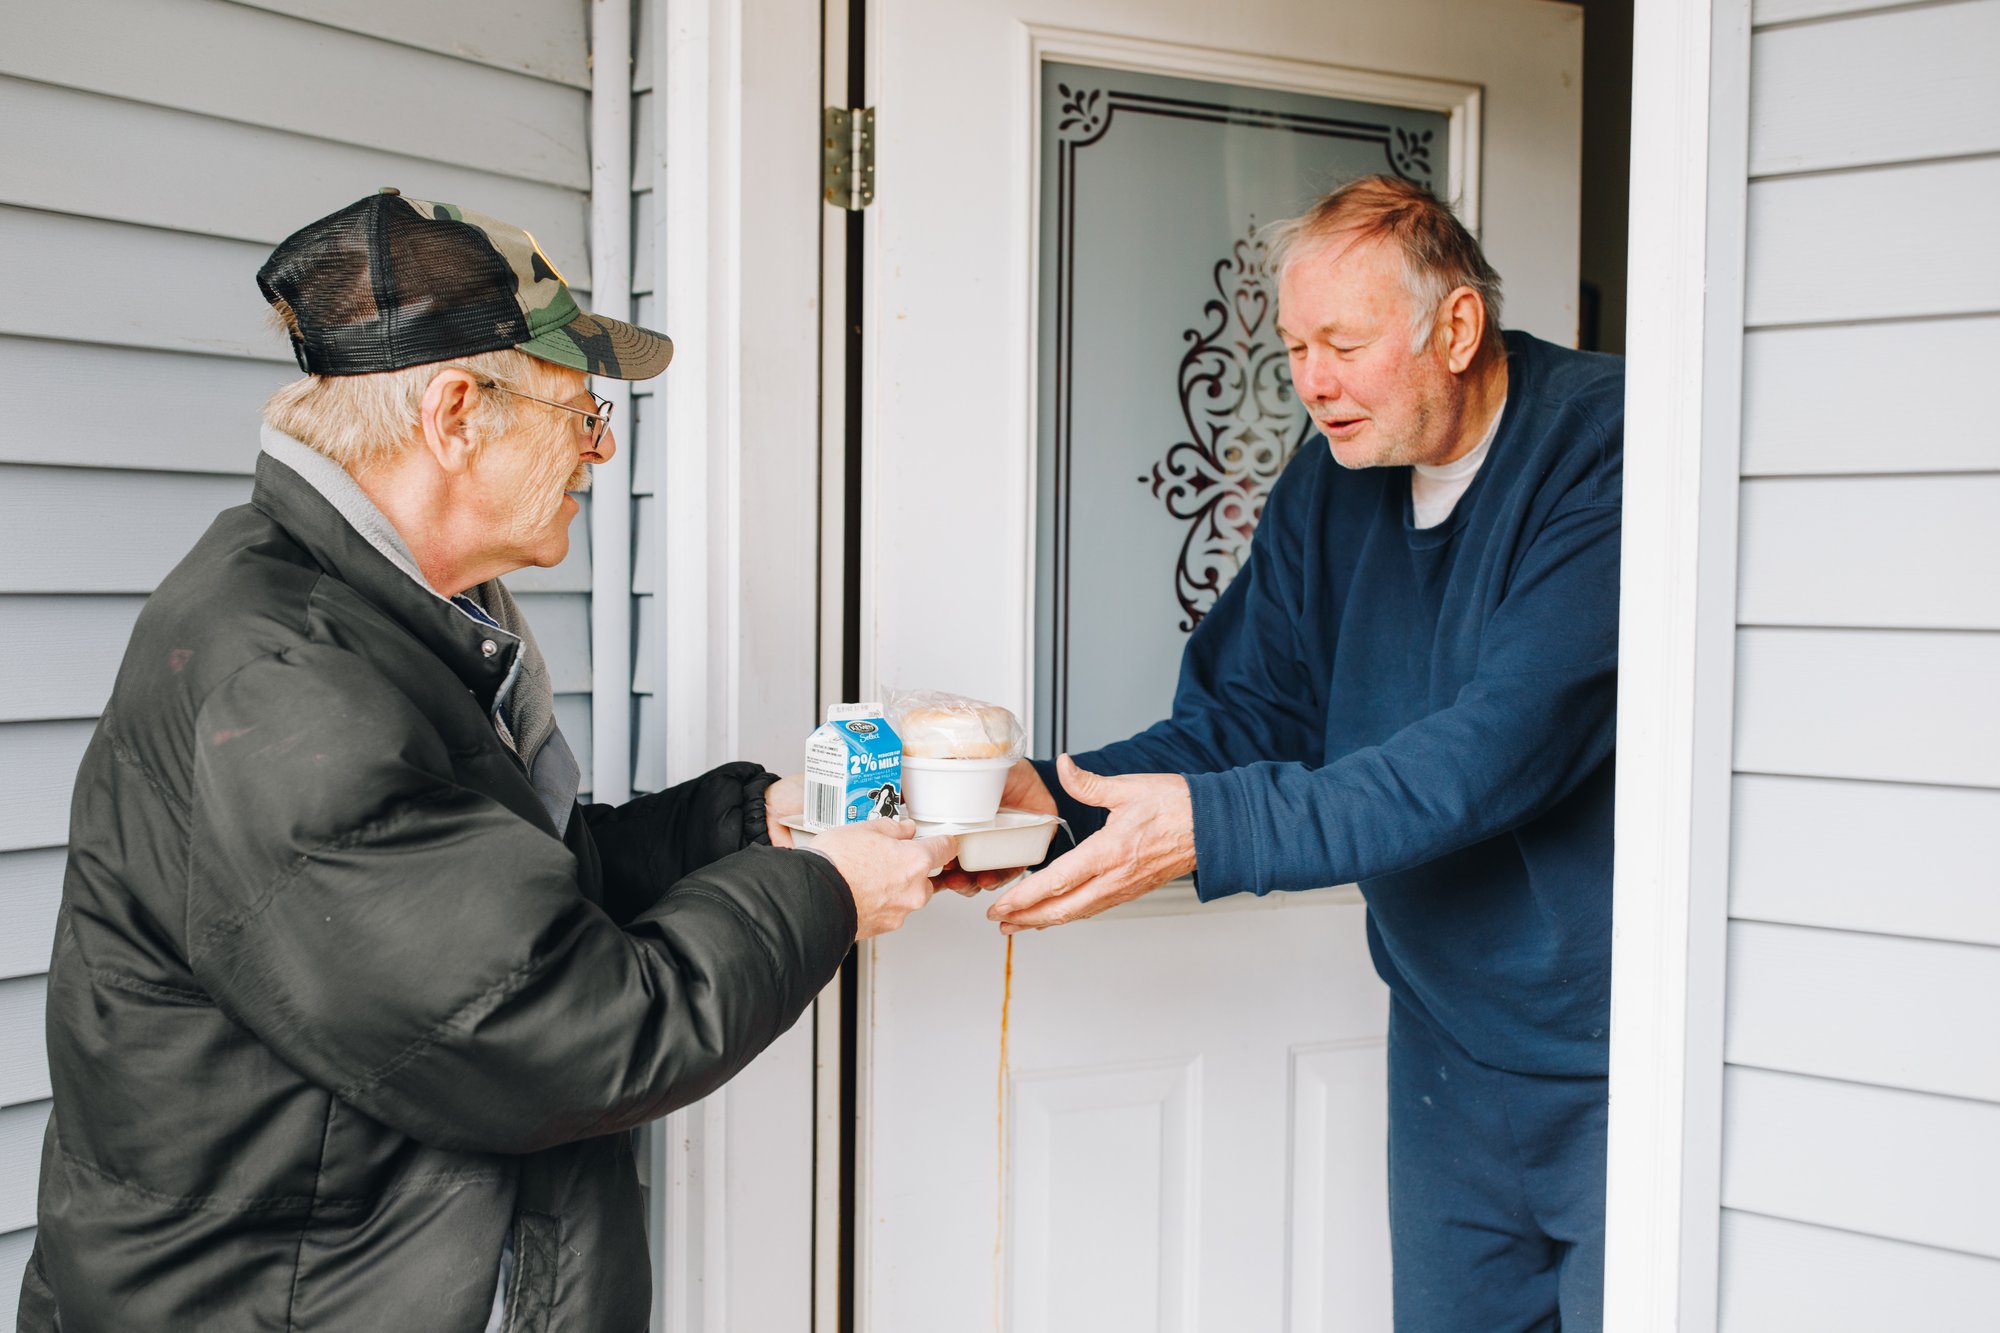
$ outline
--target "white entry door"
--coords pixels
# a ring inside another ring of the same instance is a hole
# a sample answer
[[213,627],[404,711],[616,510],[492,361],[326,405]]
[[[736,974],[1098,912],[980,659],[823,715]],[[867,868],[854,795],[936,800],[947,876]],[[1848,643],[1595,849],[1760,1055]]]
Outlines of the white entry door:
[[[878,195],[865,220],[861,674],[864,686],[947,689],[1009,704],[1044,746],[1086,750],[1166,714],[1184,632],[1227,580],[1276,464],[1303,439],[1277,362],[1252,230],[1361,169],[1425,178],[1475,225],[1506,284],[1506,323],[1569,345],[1575,338],[1581,11],[1549,0],[1064,0],[874,0],[867,15],[869,100],[877,109]],[[857,1315],[870,1332],[1385,1329],[1389,1326],[1383,1099],[1386,998],[1366,955],[1363,907],[1351,889],[1202,905],[1181,885],[1089,922],[1017,939],[1011,956],[979,904],[948,897],[864,951],[858,1030]]]

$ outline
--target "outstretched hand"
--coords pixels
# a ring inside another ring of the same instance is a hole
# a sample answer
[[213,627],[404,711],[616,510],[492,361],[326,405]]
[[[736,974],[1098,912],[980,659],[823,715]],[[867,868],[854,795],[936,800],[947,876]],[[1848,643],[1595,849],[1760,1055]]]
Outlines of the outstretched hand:
[[1098,775],[1083,771],[1066,754],[1058,760],[1058,775],[1065,789],[1080,802],[1109,810],[1106,826],[1071,851],[1005,893],[987,912],[1007,935],[1023,929],[1039,929],[1093,916],[1195,870],[1191,793],[1185,778],[1177,774]]

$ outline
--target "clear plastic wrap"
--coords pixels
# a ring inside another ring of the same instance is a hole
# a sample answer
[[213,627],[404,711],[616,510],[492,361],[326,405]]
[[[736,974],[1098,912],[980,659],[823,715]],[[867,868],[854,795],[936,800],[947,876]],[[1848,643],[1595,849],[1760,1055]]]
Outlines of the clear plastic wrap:
[[1025,738],[1020,722],[1009,709],[962,696],[938,691],[892,691],[884,701],[885,715],[902,741],[904,755],[925,759],[1019,759],[1024,752]]

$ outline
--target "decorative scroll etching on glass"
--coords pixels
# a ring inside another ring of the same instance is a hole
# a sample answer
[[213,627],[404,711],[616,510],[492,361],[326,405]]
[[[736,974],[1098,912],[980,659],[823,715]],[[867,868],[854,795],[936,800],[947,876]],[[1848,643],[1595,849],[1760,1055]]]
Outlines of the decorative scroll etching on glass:
[[1292,392],[1259,230],[1356,175],[1388,171],[1442,190],[1448,118],[1442,113],[1185,78],[1047,62],[1041,77],[1035,751],[1080,750],[1128,735],[1167,714],[1186,638],[1242,566],[1266,496],[1295,449],[1319,446]]
[[1264,268],[1266,246],[1253,225],[1213,267],[1216,295],[1202,307],[1203,326],[1184,331],[1190,345],[1180,362],[1176,394],[1186,433],[1150,471],[1150,490],[1173,518],[1187,525],[1174,573],[1176,598],[1183,613],[1178,629],[1191,631],[1243,563],[1265,497],[1294,450],[1311,436],[1310,420],[1301,423],[1292,394],[1283,342],[1276,333],[1272,283]]

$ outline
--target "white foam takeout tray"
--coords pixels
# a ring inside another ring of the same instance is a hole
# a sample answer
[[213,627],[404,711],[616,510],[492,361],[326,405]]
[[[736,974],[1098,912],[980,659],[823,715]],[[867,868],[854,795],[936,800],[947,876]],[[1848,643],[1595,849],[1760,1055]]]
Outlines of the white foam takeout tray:
[[[1059,821],[1056,815],[1002,808],[991,821],[975,824],[918,822],[918,836],[950,834],[959,839],[959,867],[969,872],[1026,867],[1037,864],[1045,856]],[[782,823],[794,832],[796,845],[805,846],[822,830],[807,825],[801,817],[787,817]]]

